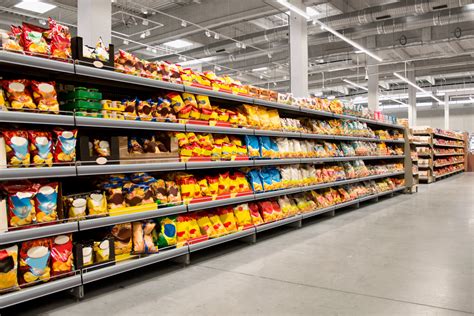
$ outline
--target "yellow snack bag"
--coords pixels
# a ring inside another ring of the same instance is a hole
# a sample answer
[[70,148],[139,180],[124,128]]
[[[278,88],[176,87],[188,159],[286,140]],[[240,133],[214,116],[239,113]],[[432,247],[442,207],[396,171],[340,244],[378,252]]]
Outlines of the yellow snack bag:
[[198,238],[202,236],[201,231],[196,219],[193,217],[189,217],[189,228],[188,226],[189,232],[189,239],[191,239]]
[[176,220],[177,242],[178,246],[180,246],[184,245],[189,238],[189,221],[187,217],[183,216],[178,216]]
[[252,224],[252,219],[250,213],[249,205],[246,203],[243,204],[240,204],[234,207],[234,213],[236,220],[237,225],[240,229],[241,228],[248,226]]
[[219,210],[219,215],[220,219],[224,226],[227,231],[227,232],[232,233],[237,231],[237,226],[232,207],[228,206],[224,207]]
[[203,215],[198,218],[197,222],[199,226],[200,230],[202,234],[208,236],[209,238],[213,238],[217,237],[217,233],[215,229],[214,230],[214,226],[207,215]]
[[272,125],[271,124],[270,117],[268,111],[265,107],[258,106],[257,109],[257,114],[259,118],[260,126],[261,127],[265,129],[270,129]]
[[267,111],[269,118],[269,124],[271,129],[280,129],[282,128],[280,119],[279,114],[277,109],[268,109]]
[[256,106],[248,105],[243,105],[243,111],[246,115],[247,117],[247,121],[248,125],[256,127],[260,127],[261,125],[260,119],[259,116],[258,109]]
[[209,219],[211,222],[216,233],[216,237],[219,237],[228,233],[222,222],[218,214],[209,214]]
[[19,288],[17,276],[18,262],[18,247],[19,246],[15,245],[10,247],[0,249],[0,265],[2,268],[0,271],[0,291],[15,290]]

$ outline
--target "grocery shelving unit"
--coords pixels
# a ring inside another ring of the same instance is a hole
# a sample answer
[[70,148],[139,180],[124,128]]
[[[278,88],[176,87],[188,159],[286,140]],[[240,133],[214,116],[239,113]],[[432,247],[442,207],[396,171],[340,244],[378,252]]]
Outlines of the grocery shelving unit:
[[430,132],[424,129],[420,129],[412,128],[410,134],[411,132],[411,143],[415,147],[415,151],[417,156],[418,178],[419,181],[426,181],[426,183],[432,183],[435,179],[433,176],[433,147],[432,136]]
[[[420,176],[420,180],[425,180],[429,183],[440,180],[448,176],[464,171],[466,148],[465,136],[451,131],[446,131],[439,129],[433,129],[429,127],[416,127],[412,130],[414,135],[424,136],[427,140],[427,142],[422,144],[415,142],[417,147],[429,146],[429,154],[422,154],[418,153],[419,159],[419,169],[424,169],[428,170],[426,176]],[[440,168],[448,167],[453,166],[457,170],[448,170],[447,172],[439,173]],[[451,159],[451,161],[442,162],[440,159]],[[427,162],[421,166],[422,161],[426,161]],[[449,153],[444,152],[443,150],[449,150]],[[458,158],[462,156],[462,160]],[[428,159],[424,160],[427,157]]]
[[[82,65],[0,51],[0,65],[4,71],[24,73],[41,70],[41,75],[50,76],[69,82],[87,82],[115,88],[124,86],[151,90],[155,89],[177,91],[208,95],[214,100],[261,105],[301,116],[309,116],[355,120],[365,122],[371,126],[404,130],[404,126],[357,117],[326,112],[220,92],[129,75]],[[278,221],[261,225],[221,237],[179,248],[167,249],[151,255],[141,255],[137,258],[94,270],[82,269],[73,275],[46,283],[22,289],[18,291],[0,295],[0,309],[63,290],[79,288],[78,296],[83,297],[82,285],[158,262],[182,257],[188,264],[190,254],[196,251],[237,239],[255,240],[258,233],[284,225],[301,226],[304,219],[326,213],[332,215],[339,209],[351,206],[358,206],[362,203],[397,193],[405,190],[405,185],[392,190],[361,197],[322,209],[317,209]],[[406,171],[400,171],[332,182],[252,194],[219,200],[160,208],[139,213],[97,218],[0,233],[0,246],[22,241],[68,233],[75,233],[112,225],[171,215],[182,214],[234,204],[265,199],[366,181],[406,175]],[[0,169],[0,181],[42,178],[51,178],[85,176],[119,173],[187,170],[293,164],[319,164],[358,160],[405,161],[411,157],[409,151],[405,150],[405,154],[397,156],[368,156],[278,159],[259,159],[244,161],[183,162],[122,165],[98,165],[84,164],[79,161],[71,165],[47,168],[32,168]],[[57,126],[74,126],[80,128],[98,128],[131,130],[187,131],[244,135],[253,135],[341,141],[351,141],[358,140],[389,143],[407,146],[406,132],[404,140],[382,140],[374,138],[310,134],[281,131],[271,131],[248,128],[236,128],[160,122],[124,121],[76,116],[71,113],[56,115],[20,112],[0,112],[0,123],[33,124]]]

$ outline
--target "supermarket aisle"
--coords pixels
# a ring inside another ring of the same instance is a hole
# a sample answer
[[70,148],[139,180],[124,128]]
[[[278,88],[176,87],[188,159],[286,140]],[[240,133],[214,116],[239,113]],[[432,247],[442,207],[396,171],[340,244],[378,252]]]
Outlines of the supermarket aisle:
[[321,218],[305,225],[300,229],[289,228],[261,236],[256,245],[249,246],[237,242],[207,251],[192,258],[193,264],[186,268],[165,263],[102,281],[86,289],[86,299],[76,304],[66,293],[34,301],[11,312],[50,315],[130,315],[165,314],[176,315],[195,314],[218,315],[257,314],[290,315],[298,314],[315,315],[363,315],[367,314],[400,315],[460,315],[474,312],[474,253],[474,173],[456,176],[421,188],[420,193],[413,195],[400,195],[360,209],[341,212],[333,219]]

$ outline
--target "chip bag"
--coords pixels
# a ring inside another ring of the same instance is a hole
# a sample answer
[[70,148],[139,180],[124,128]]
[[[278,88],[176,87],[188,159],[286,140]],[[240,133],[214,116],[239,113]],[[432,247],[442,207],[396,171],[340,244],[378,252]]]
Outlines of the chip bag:
[[132,223],[123,223],[121,224],[117,224],[112,227],[111,234],[114,238],[114,243],[115,255],[119,255],[130,254],[132,250]]
[[218,213],[221,221],[228,233],[232,233],[236,231],[237,231],[237,226],[232,207],[228,206],[229,207],[223,207],[219,209]]
[[247,174],[248,180],[249,181],[253,191],[256,192],[260,192],[264,190],[263,184],[261,179],[259,171],[256,169],[252,169],[254,170],[250,170]]
[[45,82],[31,81],[31,88],[33,92],[33,97],[37,106],[40,111],[46,111],[50,112],[59,113],[59,104],[57,100],[57,94],[55,88],[55,82]]
[[260,214],[258,204],[254,203],[250,203],[248,204],[250,211],[251,218],[252,220],[252,224],[256,226],[263,224],[264,222]]
[[73,250],[72,235],[61,235],[56,237],[55,237],[52,243],[51,254],[52,265],[51,275],[54,276],[64,274],[73,271]]
[[197,104],[201,112],[201,116],[200,119],[203,120],[208,120],[211,118],[212,112],[213,114],[211,103],[210,105],[209,97],[207,96],[202,95],[198,95],[196,96]]
[[20,79],[16,80],[3,80],[3,87],[5,91],[11,106],[14,109],[21,109],[25,108],[32,109],[36,109],[36,106],[34,102],[30,92],[28,89],[29,81],[24,79]]
[[228,233],[222,222],[218,214],[212,213],[209,214],[209,219],[211,222],[216,233],[216,237],[219,237]]
[[5,130],[2,132],[5,142],[6,155],[7,160],[7,164],[14,167],[25,166],[29,166],[30,162],[30,157],[28,139],[28,134],[26,131],[18,130]]
[[261,157],[260,154],[260,147],[258,138],[255,136],[249,135],[245,135],[244,139],[248,152],[249,157],[252,158],[256,158]]
[[202,215],[200,214],[197,219],[197,223],[200,229],[202,235],[208,236],[209,238],[213,238],[218,237],[215,229],[208,216],[206,215]]
[[193,107],[189,106],[185,105],[185,104],[179,93],[173,92],[171,92],[166,95],[168,99],[170,99],[174,112],[177,114],[178,118],[187,119],[190,117],[190,113]]
[[273,213],[273,206],[271,202],[269,201],[258,202],[260,212],[265,223],[272,222],[272,221],[276,220],[277,215]]
[[194,95],[189,93],[184,93],[182,94],[185,107],[190,107],[191,109],[189,116],[190,118],[195,119],[200,119],[201,114],[199,109],[198,104]]
[[7,184],[3,186],[4,189],[7,193],[8,215],[9,223],[9,227],[17,227],[29,225],[35,223],[36,219],[35,204],[34,197],[36,193],[36,188],[30,185],[25,183],[19,184]]
[[41,54],[50,54],[50,47],[43,36],[43,34],[48,30],[43,28],[33,25],[27,23],[23,23],[22,28],[23,32],[22,33],[21,42],[26,52]]
[[187,217],[185,216],[178,216],[176,220],[177,243],[178,247],[184,245],[189,238],[189,221]]
[[107,200],[104,192],[97,191],[92,193],[87,196],[87,208],[90,216],[101,215],[107,214]]
[[53,165],[52,140],[52,136],[50,132],[34,131],[28,131],[29,147],[31,158],[32,163],[37,167],[47,166],[50,167]]
[[34,197],[34,201],[36,216],[36,222],[38,223],[55,222],[58,218],[57,210],[58,192],[58,182],[54,182],[39,186],[38,184],[36,193]]
[[71,35],[68,27],[58,23],[53,19],[49,17],[49,31],[47,31],[47,37],[50,41],[50,45],[51,55],[56,58],[68,59],[72,57],[71,52]]
[[110,260],[111,256],[110,251],[111,253],[110,244],[110,240],[111,239],[107,238],[101,241],[94,241],[93,244],[93,249],[95,256],[95,262],[97,263],[106,262]]
[[49,281],[51,274],[50,263],[52,242],[50,238],[42,238],[44,239],[31,240],[22,242],[19,255],[19,277],[20,285],[31,284],[39,282],[45,282]]
[[12,290],[16,290],[19,288],[17,276],[18,262],[18,247],[19,246],[15,245],[10,247],[0,249],[0,293]]
[[252,224],[252,219],[250,213],[249,205],[246,203],[242,204],[240,204],[234,207],[234,209],[233,209],[236,221],[236,223],[239,228],[243,228],[248,226]]
[[55,129],[54,132],[55,137],[54,154],[54,162],[74,162],[76,158],[76,146],[77,130],[65,131],[66,130]]
[[189,239],[193,239],[198,238],[202,236],[200,228],[196,219],[196,218],[191,216],[190,218],[189,216]]
[[157,237],[155,234],[155,242],[158,246],[160,248],[165,248],[167,247],[176,245],[177,241],[176,228],[176,224],[174,220],[174,218],[166,217],[161,219],[159,223],[160,225],[160,231]]

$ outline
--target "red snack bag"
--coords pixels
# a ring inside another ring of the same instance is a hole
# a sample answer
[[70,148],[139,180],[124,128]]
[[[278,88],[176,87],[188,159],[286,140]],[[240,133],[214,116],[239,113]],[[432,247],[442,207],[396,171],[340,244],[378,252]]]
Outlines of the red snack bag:
[[76,157],[76,148],[77,131],[76,129],[69,131],[61,130],[56,128],[54,131],[55,138],[54,153],[54,162],[71,162],[75,161]]
[[49,29],[46,33],[47,37],[50,41],[50,47],[52,57],[60,58],[64,59],[71,58],[71,36],[70,31],[68,27],[57,23],[55,20],[50,17],[49,20]]
[[13,51],[23,51],[23,47],[20,44],[20,42],[22,31],[21,27],[13,26],[12,24],[11,29],[11,31],[8,35],[8,39],[2,39],[2,45],[3,49]]
[[25,51],[33,53],[42,54],[50,54],[50,47],[46,41],[45,36],[44,38],[43,33],[47,33],[48,30],[37,26],[26,23],[23,23],[22,27],[22,31],[21,43]]
[[52,136],[50,132],[38,131],[28,131],[29,147],[32,163],[36,166],[40,167],[43,166],[47,166],[51,167],[53,164],[52,141]]
[[260,214],[258,204],[254,203],[249,203],[248,205],[250,210],[250,214],[252,219],[252,224],[256,226],[263,224],[264,222]]
[[50,265],[51,249],[52,244],[50,238],[45,238],[41,239],[25,241],[21,243],[21,248],[19,254],[19,279],[20,285],[29,284],[27,285],[32,285],[36,283],[49,281],[51,273]]
[[55,88],[55,81],[49,82],[45,82],[31,81],[31,88],[33,92],[33,97],[37,105],[39,110],[44,111],[59,113],[59,104],[57,100],[57,94]]
[[55,276],[67,273],[73,270],[73,251],[72,235],[60,235],[55,237],[52,243],[51,256],[52,264],[52,268],[51,275]]
[[18,227],[30,225],[36,223],[36,215],[34,198],[36,193],[36,189],[33,186],[26,182],[20,182],[22,183],[10,184],[3,185],[3,189],[7,192],[8,196],[7,200],[8,206],[8,227]]
[[284,217],[284,215],[280,207],[280,206],[277,201],[271,201],[271,202],[273,209],[274,219],[276,220],[283,219]]
[[26,167],[30,165],[30,156],[28,142],[28,134],[26,131],[18,130],[6,130],[2,132],[2,134],[5,142],[5,146],[7,159],[7,164],[13,166],[13,167],[26,166]]
[[24,79],[19,79],[17,80],[3,80],[2,85],[5,91],[11,106],[14,109],[21,109],[25,108],[32,109],[36,109],[36,106],[34,102],[30,92],[28,88],[29,84],[29,81]]
[[274,221],[276,216],[275,215],[273,212],[273,206],[271,202],[269,201],[265,201],[261,202],[258,202],[259,208],[260,208],[260,212],[265,223],[271,222]]

